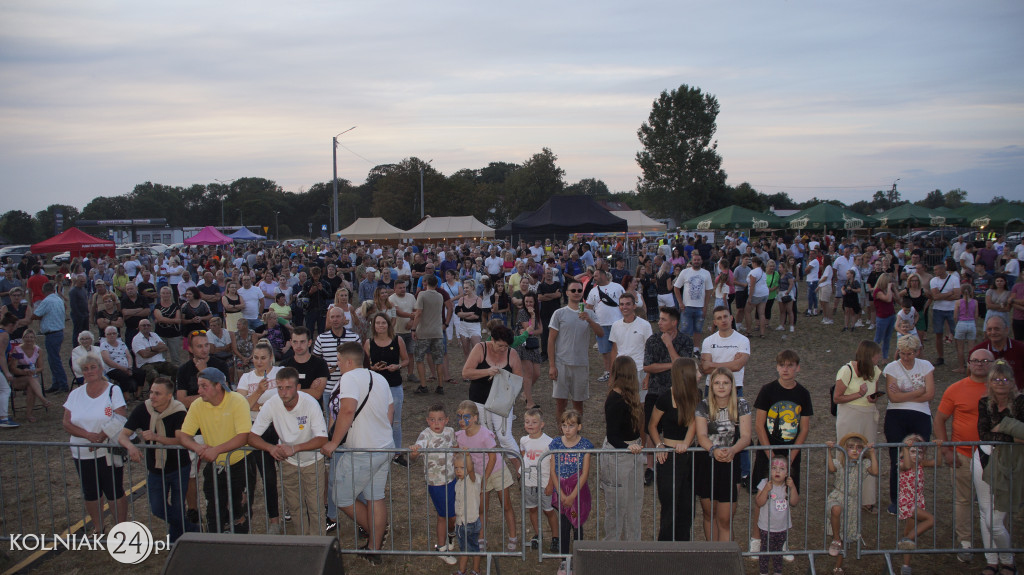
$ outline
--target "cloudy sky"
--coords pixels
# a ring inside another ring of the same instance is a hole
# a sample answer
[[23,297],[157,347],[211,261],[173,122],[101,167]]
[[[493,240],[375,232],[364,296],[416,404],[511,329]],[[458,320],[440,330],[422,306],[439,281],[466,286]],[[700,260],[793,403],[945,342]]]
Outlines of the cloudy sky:
[[357,125],[340,139],[339,176],[360,184],[372,166],[416,155],[446,174],[496,161],[521,162],[545,146],[554,150],[568,182],[599,177],[614,191],[635,189],[637,132],[659,92],[688,83],[716,96],[721,106],[717,137],[730,185],[746,181],[765,193],[785,191],[798,200],[817,195],[853,202],[898,182],[904,198],[919,199],[932,189],[965,188],[973,201],[1024,196],[1024,4],[1018,1],[848,2],[771,1],[701,2],[377,2],[4,1],[0,6],[0,208],[34,212],[56,202],[82,207],[95,196],[124,194],[143,181],[184,186],[248,176],[266,177],[295,192],[331,178],[331,136]]

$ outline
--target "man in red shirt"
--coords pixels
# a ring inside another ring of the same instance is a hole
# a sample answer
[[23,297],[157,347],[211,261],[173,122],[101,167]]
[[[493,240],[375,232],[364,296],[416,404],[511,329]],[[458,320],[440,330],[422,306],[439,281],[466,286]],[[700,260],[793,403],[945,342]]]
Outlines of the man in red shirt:
[[[968,363],[969,376],[951,385],[943,394],[934,419],[933,432],[937,441],[972,442],[979,441],[978,422],[978,407],[980,399],[987,395],[988,372],[994,358],[990,350],[978,349],[971,353]],[[982,481],[982,469],[976,446],[942,446],[941,453],[947,466],[955,468],[955,487],[954,491],[955,513],[955,532],[961,547],[968,548],[972,547],[971,539],[973,520],[972,482],[978,495],[979,509],[982,513],[982,522],[985,523],[985,505],[991,512],[991,501],[988,495],[989,486]],[[970,552],[959,552],[956,557],[963,562],[971,561]],[[952,419],[952,437],[947,434],[947,422]]]
[[[42,271],[41,266],[37,265],[32,268],[32,273],[26,281],[26,287],[31,293],[31,301],[33,305],[42,300],[45,296],[42,291],[42,286],[50,280]],[[60,285],[58,281],[56,285]]]
[[1024,342],[1008,338],[1009,330],[1005,320],[999,316],[991,316],[985,322],[985,331],[986,339],[970,350],[973,352],[980,349],[985,349],[991,352],[995,359],[1004,359],[1011,365],[1018,390],[1024,391]]

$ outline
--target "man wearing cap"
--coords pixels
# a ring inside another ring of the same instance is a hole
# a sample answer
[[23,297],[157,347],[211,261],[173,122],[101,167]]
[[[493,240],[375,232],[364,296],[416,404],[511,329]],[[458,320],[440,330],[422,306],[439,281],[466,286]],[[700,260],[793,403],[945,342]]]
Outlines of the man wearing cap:
[[[208,366],[198,373],[198,396],[191,404],[181,428],[176,432],[176,436],[183,446],[194,452],[203,463],[204,493],[207,501],[206,516],[209,532],[249,533],[248,513],[242,498],[246,490],[246,475],[245,452],[239,450],[248,443],[251,424],[248,403],[244,397],[229,389],[224,372]],[[201,428],[204,443],[196,442],[195,435]]]

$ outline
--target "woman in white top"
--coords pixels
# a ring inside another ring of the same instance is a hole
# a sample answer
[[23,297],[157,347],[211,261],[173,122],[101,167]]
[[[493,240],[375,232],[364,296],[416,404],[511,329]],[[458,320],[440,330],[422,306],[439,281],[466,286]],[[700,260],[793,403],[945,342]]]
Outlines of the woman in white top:
[[[249,403],[251,420],[255,421],[257,413],[262,405],[277,394],[276,374],[281,368],[274,365],[274,350],[269,343],[261,341],[255,345],[252,356],[254,369],[242,375],[236,389]],[[277,476],[276,462],[269,452],[260,450],[246,457],[250,476],[253,480],[257,471],[262,475],[264,491],[270,524],[268,534],[282,534],[278,501]],[[272,445],[277,445],[280,440],[272,424],[261,436],[263,440]]]
[[817,289],[819,301],[823,315],[822,323],[827,325],[833,323],[833,300],[834,296],[833,289],[834,271],[832,265],[832,257],[825,254],[822,258],[820,277]]
[[180,264],[180,260],[175,256],[163,265],[161,271],[167,277],[168,283],[172,290],[173,295],[177,300],[181,295],[179,285],[182,281],[185,268]]
[[117,328],[113,326],[108,326],[105,331],[105,336],[100,345],[101,356],[107,370],[106,377],[120,387],[122,392],[133,393],[136,401],[140,401],[142,389],[144,388],[146,375],[144,371],[133,366],[133,358],[130,354],[128,348],[120,338]]
[[79,345],[72,350],[71,357],[71,364],[76,386],[84,382],[84,377],[79,367],[79,363],[84,356],[89,355],[93,356],[102,361],[99,348],[94,345],[95,341],[95,337],[91,331],[86,330],[77,335],[77,340]]
[[88,444],[115,442],[117,437],[110,438],[103,432],[104,426],[110,423],[114,413],[122,418],[127,416],[126,404],[120,390],[104,378],[102,361],[91,355],[86,355],[80,360],[79,369],[84,375],[85,384],[70,392],[64,405],[63,427],[70,435],[71,453],[81,481],[85,507],[92,521],[92,534],[101,535],[104,530],[100,512],[101,496],[111,503],[117,524],[127,519],[128,506],[123,487],[123,467],[113,465],[107,449],[90,449]]
[[[920,341],[916,335],[904,335],[897,340],[897,350],[898,360],[888,364],[884,370],[888,403],[884,424],[884,434],[888,443],[898,443],[911,434],[918,434],[927,441],[931,438],[932,420],[929,403],[933,399],[935,390],[934,379],[934,368],[931,363],[918,357],[921,347]],[[899,457],[897,448],[890,448],[890,460],[892,464],[890,474],[890,498],[889,513],[895,515],[897,507],[897,485],[899,473]]]

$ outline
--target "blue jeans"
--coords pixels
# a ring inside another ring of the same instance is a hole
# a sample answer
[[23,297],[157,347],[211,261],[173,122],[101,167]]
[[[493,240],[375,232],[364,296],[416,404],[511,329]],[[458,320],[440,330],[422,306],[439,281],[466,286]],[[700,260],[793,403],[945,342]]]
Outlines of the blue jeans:
[[[748,450],[744,449],[740,454],[740,462],[741,476],[745,478],[750,476],[751,470],[750,456]],[[744,397],[743,389],[744,391],[744,386],[736,387],[737,397]]]
[[392,425],[394,446],[402,446],[402,426],[401,422],[402,414],[402,409],[404,401],[404,390],[402,385],[390,387],[394,405],[394,420]]
[[876,318],[876,321],[874,342],[881,346],[884,360],[889,358],[889,349],[894,329],[896,318],[895,314],[886,318]]
[[63,329],[45,334],[45,347],[47,354],[47,359],[52,378],[52,388],[68,388],[68,383],[67,376],[64,368],[60,352],[64,337]]
[[819,282],[815,281],[813,282],[808,282],[808,311],[817,310],[818,308],[818,297],[816,291]]
[[[171,471],[163,474],[150,472],[148,475],[147,486],[150,507],[153,515],[168,522],[168,530],[172,544],[185,532],[199,532],[199,526],[187,520],[184,510],[184,493],[188,490],[189,476],[189,467],[183,467],[175,471]],[[177,451],[168,451],[168,457],[177,457]]]

